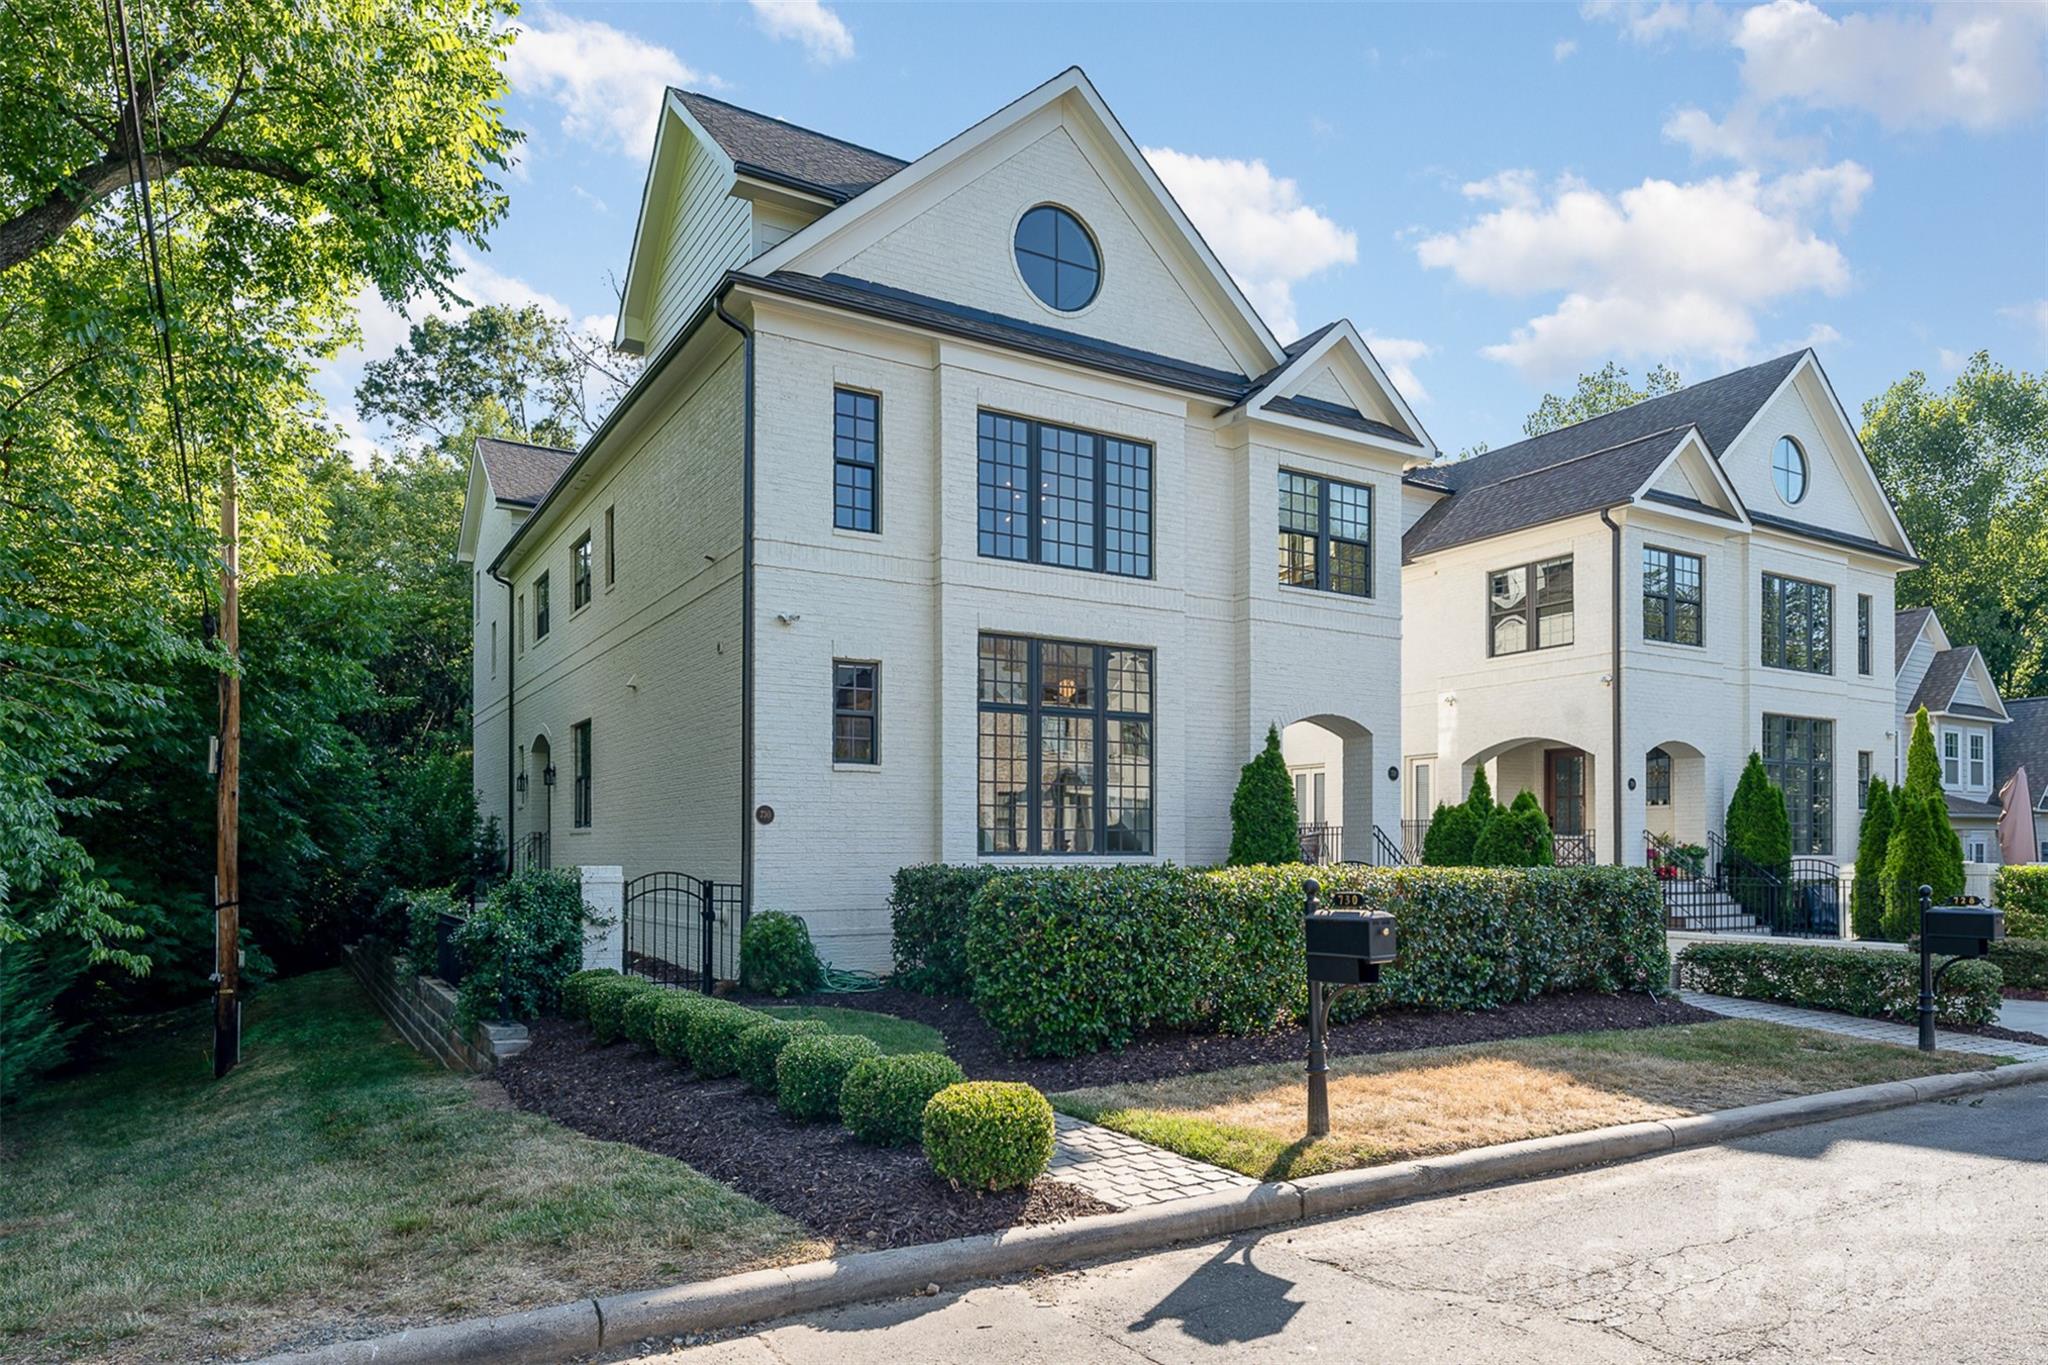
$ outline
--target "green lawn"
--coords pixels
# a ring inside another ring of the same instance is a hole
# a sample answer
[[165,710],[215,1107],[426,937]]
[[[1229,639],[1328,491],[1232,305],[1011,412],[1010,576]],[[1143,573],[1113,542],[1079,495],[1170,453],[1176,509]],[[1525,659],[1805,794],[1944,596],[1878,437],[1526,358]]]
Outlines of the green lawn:
[[765,1012],[782,1018],[815,1020],[825,1023],[832,1032],[864,1036],[873,1039],[885,1053],[946,1052],[943,1036],[929,1026],[893,1015],[833,1006],[785,1005],[764,1007]]
[[808,1258],[826,1249],[795,1224],[677,1162],[621,1145],[597,1142],[503,1105],[501,1090],[439,1070],[398,1040],[350,979],[337,970],[278,984],[254,997],[246,1014],[243,1064],[223,1083],[211,1080],[209,1028],[198,1020],[131,1036],[119,1060],[43,1089],[8,1117],[0,1146],[0,1360],[164,1360],[252,1354],[336,1331],[363,1336],[404,1324],[512,1309]]
[[1726,1020],[1704,1024],[1555,1036],[1339,1059],[1330,1063],[1331,1132],[1314,1143],[1305,1138],[1305,1069],[1298,1063],[1242,1067],[1159,1081],[1073,1091],[1052,1097],[1056,1108],[1183,1154],[1263,1179],[1284,1179],[1634,1121],[1681,1116],[1854,1086],[1986,1066],[1987,1058],[1946,1052],[1934,1054],[1757,1021]]

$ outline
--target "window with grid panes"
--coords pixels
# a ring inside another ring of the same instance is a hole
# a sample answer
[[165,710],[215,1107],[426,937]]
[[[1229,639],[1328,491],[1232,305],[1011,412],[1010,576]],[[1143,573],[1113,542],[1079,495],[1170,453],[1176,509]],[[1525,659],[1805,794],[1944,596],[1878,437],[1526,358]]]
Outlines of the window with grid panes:
[[1645,640],[1697,646],[1703,644],[1703,560],[1698,556],[1655,547],[1645,547],[1643,554],[1643,630]]
[[872,394],[841,388],[834,390],[834,524],[837,528],[865,532],[879,531],[879,398]]
[[1834,839],[1832,808],[1832,756],[1833,724],[1832,720],[1765,714],[1762,758],[1768,776],[1783,791],[1792,833],[1791,847],[1794,855],[1832,855]]
[[1151,577],[1153,471],[1151,446],[1142,443],[986,411],[978,416],[977,485],[977,552],[983,557],[1014,560],[1135,577]]
[[874,663],[834,660],[833,723],[833,759],[835,763],[872,764],[878,763],[878,665]]
[[1372,491],[1369,487],[1282,469],[1278,474],[1278,580],[1283,584],[1357,596],[1372,595]]

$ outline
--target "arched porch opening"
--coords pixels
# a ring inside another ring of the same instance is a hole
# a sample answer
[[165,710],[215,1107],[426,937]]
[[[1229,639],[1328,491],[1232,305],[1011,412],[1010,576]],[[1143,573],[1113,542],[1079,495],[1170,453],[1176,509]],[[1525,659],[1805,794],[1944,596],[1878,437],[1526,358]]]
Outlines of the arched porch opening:
[[1295,720],[1282,729],[1282,751],[1294,781],[1304,861],[1314,863],[1382,861],[1375,850],[1375,758],[1372,732],[1354,719],[1330,714],[1320,714]]
[[529,746],[525,766],[516,779],[521,798],[523,834],[512,846],[513,869],[551,866],[552,804],[556,773],[549,737],[543,732],[536,735]]
[[1468,794],[1475,774],[1486,767],[1495,802],[1508,805],[1524,790],[1531,792],[1542,805],[1552,829],[1555,860],[1561,865],[1591,864],[1598,861],[1598,763],[1593,752],[1563,740],[1539,736],[1523,736],[1490,745],[1465,758],[1460,765],[1460,792]]
[[1706,796],[1706,761],[1700,749],[1683,741],[1667,740],[1648,749],[1644,758],[1644,836],[1676,845],[1705,845],[1710,822]]

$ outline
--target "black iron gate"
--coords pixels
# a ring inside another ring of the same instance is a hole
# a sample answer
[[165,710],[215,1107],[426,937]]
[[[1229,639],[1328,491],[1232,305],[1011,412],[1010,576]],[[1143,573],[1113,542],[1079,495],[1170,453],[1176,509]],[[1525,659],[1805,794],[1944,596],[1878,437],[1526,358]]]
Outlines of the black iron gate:
[[625,882],[622,923],[625,970],[672,985],[692,985],[709,994],[717,980],[735,980],[739,973],[739,946],[746,918],[740,884],[701,879],[676,872],[651,872]]

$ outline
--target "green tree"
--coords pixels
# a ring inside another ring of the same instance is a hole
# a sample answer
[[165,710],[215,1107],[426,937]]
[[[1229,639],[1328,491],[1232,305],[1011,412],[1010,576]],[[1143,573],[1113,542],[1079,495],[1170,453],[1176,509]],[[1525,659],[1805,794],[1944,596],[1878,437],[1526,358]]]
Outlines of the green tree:
[[1900,798],[1894,828],[1889,841],[1884,873],[1885,906],[1882,924],[1885,938],[1903,941],[1919,931],[1918,886],[1932,886],[1934,905],[1950,904],[1963,890],[1960,860],[1951,857],[1948,843],[1946,806],[1942,796],[1919,797],[1908,787]]
[[1728,847],[1765,872],[1782,879],[1789,876],[1791,856],[1791,830],[1784,792],[1770,780],[1759,754],[1752,752],[1745,765],[1727,811],[1724,827]]
[[1293,784],[1284,759],[1277,726],[1270,726],[1262,751],[1244,766],[1231,805],[1233,836],[1227,863],[1232,866],[1294,863],[1302,861],[1299,822]]
[[1895,817],[1893,792],[1882,777],[1874,776],[1870,783],[1860,824],[1851,909],[1853,933],[1859,938],[1874,939],[1883,937],[1883,918],[1885,902],[1884,868]]
[[1940,764],[1937,754],[1928,710],[1923,706],[1917,710],[1909,740],[1904,788],[1906,793],[1921,799],[1939,794],[1942,789]]
[[1551,829],[1546,816],[1533,794],[1524,790],[1508,808],[1495,812],[1476,841],[1472,857],[1473,865],[1493,867],[1520,867],[1549,866],[1554,863],[1554,849]]
[[1421,862],[1430,866],[1465,866],[1471,864],[1479,829],[1470,807],[1461,801],[1457,804],[1438,804],[1425,835]]
[[1525,436],[1534,437],[1675,391],[1683,385],[1678,373],[1660,363],[1652,368],[1639,389],[1630,379],[1629,371],[1610,360],[1599,371],[1579,376],[1575,390],[1568,397],[1547,393],[1523,426]]
[[1864,405],[1860,440],[1925,566],[1898,580],[1897,606],[1933,606],[1953,638],[1979,647],[1995,683],[2009,697],[2048,690],[2048,376],[2004,368],[1980,350],[1945,391],[1933,390],[1924,374],[1916,370]]

